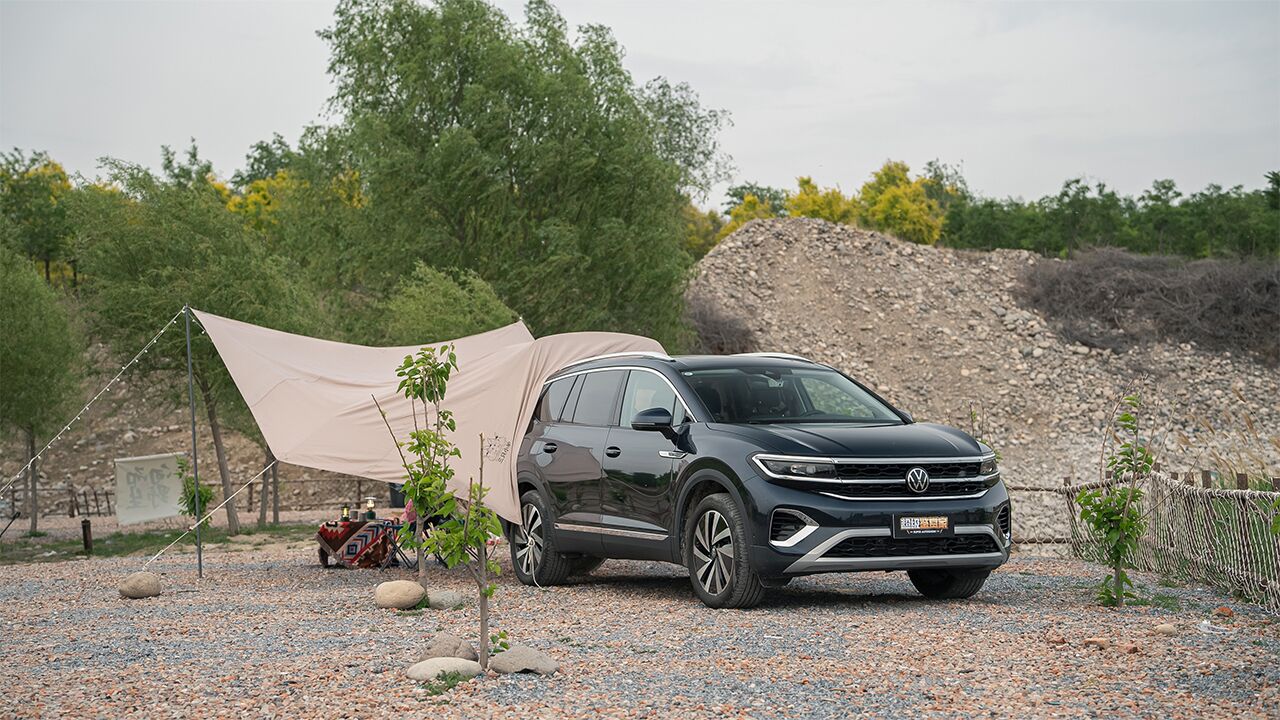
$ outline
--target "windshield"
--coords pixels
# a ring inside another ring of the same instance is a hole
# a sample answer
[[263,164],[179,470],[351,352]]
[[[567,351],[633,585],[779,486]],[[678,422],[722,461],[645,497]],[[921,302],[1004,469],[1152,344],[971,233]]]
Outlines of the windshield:
[[682,375],[710,412],[712,421],[737,424],[788,423],[852,423],[901,424],[901,420],[889,407],[840,373],[823,367],[802,368],[747,367],[738,366],[684,371]]

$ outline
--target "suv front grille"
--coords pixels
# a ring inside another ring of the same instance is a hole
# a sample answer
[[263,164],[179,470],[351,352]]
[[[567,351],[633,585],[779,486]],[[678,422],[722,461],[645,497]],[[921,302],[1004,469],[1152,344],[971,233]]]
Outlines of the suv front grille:
[[990,535],[981,534],[944,537],[901,539],[883,536],[869,537],[850,537],[839,543],[827,553],[824,557],[841,558],[884,557],[974,554],[1000,552],[994,540]]
[[852,484],[841,486],[837,489],[823,491],[830,495],[850,499],[867,499],[904,497],[921,498],[976,495],[995,484],[993,480],[976,480],[933,483],[922,493],[916,493],[909,490],[904,482],[864,483]]
[[922,467],[927,471],[931,479],[948,478],[969,478],[978,476],[981,464],[977,462],[965,463],[933,463],[926,462],[909,464],[855,463],[839,463],[836,467],[837,476],[841,479],[870,479],[905,480],[908,470],[917,467]]

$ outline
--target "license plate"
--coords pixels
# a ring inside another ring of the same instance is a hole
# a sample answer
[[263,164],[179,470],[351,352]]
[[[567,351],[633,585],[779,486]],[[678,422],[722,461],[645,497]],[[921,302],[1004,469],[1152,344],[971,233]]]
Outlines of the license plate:
[[898,537],[909,537],[951,535],[953,531],[948,516],[897,516],[893,534]]

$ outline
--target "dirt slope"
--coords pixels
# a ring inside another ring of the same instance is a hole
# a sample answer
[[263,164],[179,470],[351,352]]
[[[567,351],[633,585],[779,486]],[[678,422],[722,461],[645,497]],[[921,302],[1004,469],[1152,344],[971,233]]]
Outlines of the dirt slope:
[[[917,245],[876,233],[810,219],[755,220],[724,240],[702,260],[687,295],[692,302],[704,302],[747,324],[759,349],[801,354],[835,366],[862,380],[919,419],[970,428],[970,404],[985,417],[985,439],[1002,453],[1007,482],[1020,485],[1060,485],[1065,476],[1094,477],[1098,470],[1101,433],[1116,398],[1128,382],[1147,374],[1153,379],[1152,409],[1162,427],[1171,425],[1189,438],[1192,449],[1175,448],[1176,431],[1168,434],[1167,466],[1178,471],[1211,467],[1208,449],[1237,455],[1245,445],[1264,454],[1274,472],[1277,465],[1276,448],[1264,439],[1280,437],[1280,384],[1274,370],[1227,353],[1209,354],[1189,345],[1152,344],[1123,354],[1067,343],[1056,335],[1045,318],[1018,306],[1014,291],[1024,270],[1045,259],[1024,251],[975,252]],[[1261,443],[1239,437],[1245,409],[1264,438]],[[1029,508],[1038,498],[1027,495],[1022,505]]]

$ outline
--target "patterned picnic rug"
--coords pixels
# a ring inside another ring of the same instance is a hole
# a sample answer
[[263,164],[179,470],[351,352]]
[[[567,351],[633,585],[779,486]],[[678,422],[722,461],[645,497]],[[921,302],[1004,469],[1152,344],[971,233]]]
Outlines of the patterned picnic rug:
[[332,557],[347,567],[378,568],[385,564],[390,550],[390,541],[391,523],[384,520],[369,521],[348,521],[326,522],[319,527],[316,537],[318,544]]

